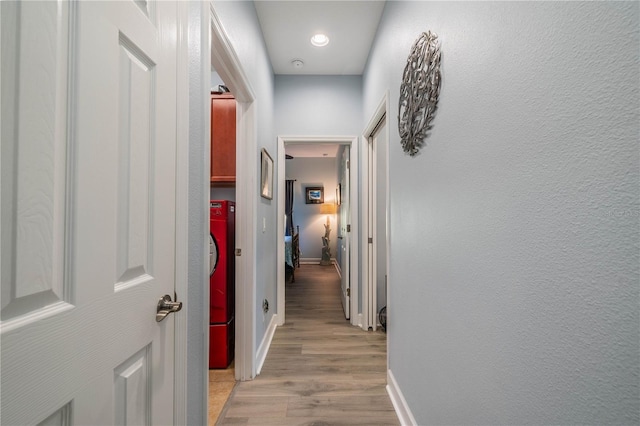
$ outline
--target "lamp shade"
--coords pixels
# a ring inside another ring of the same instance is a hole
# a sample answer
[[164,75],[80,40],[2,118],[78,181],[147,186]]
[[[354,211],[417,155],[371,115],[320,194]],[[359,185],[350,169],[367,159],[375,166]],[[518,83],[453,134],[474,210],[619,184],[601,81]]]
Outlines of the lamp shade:
[[324,203],[320,205],[320,213],[323,214],[335,214],[337,211],[337,207],[335,203]]

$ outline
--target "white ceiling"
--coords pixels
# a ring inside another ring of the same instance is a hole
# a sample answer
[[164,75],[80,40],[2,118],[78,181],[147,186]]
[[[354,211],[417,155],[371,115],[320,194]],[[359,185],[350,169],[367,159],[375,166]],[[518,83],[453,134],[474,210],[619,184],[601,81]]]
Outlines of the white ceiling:
[[[326,75],[362,75],[384,6],[385,1],[308,1],[304,0],[284,1],[259,0],[254,2],[273,69],[275,74]],[[324,47],[315,47],[310,42],[310,37],[319,32],[326,34],[331,41]],[[291,64],[295,58],[304,61],[304,66],[298,69]]]

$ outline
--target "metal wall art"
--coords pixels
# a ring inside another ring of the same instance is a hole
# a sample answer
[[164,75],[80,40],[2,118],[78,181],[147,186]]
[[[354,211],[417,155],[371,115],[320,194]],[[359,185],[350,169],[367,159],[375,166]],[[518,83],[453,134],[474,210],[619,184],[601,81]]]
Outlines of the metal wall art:
[[437,108],[441,84],[440,62],[441,56],[440,46],[435,33],[429,32],[422,33],[413,45],[404,70],[402,83],[400,89],[398,120],[399,131],[403,150],[411,156],[415,156],[423,144],[432,126],[431,122]]

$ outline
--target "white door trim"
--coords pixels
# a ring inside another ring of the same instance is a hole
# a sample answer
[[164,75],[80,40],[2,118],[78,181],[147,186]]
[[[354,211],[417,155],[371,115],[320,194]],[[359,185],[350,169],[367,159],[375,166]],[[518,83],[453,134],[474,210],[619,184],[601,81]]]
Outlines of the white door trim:
[[[285,277],[284,242],[285,226],[284,222],[285,208],[285,144],[290,143],[331,144],[339,144],[350,145],[351,149],[350,159],[350,179],[352,188],[358,188],[359,182],[358,161],[359,155],[358,136],[278,136],[278,172],[277,237],[277,307],[278,325],[283,325],[285,321]],[[350,321],[352,325],[358,325],[358,301],[359,281],[357,264],[358,260],[359,241],[358,222],[359,218],[358,201],[358,191],[353,189],[350,193],[351,213],[350,221],[352,234],[351,239],[351,254],[350,259],[351,281],[350,286],[351,290],[350,303],[351,317]]]
[[[179,301],[186,302],[188,287],[188,235],[189,209],[184,207],[189,205],[188,199],[189,177],[189,143],[182,143],[189,140],[189,84],[188,63],[189,59],[188,42],[188,3],[178,2],[177,7],[178,38],[177,43],[177,122],[176,137],[178,142],[176,148],[176,192],[175,196],[176,208],[175,291]],[[187,320],[188,304],[184,304],[183,312],[175,314],[174,385],[174,424],[187,424],[187,402],[186,398],[187,390]]]
[[[241,142],[236,145],[236,248],[241,250],[241,256],[236,256],[236,304],[235,319],[236,323],[235,354],[235,378],[242,381],[254,379],[256,372],[255,353],[256,355],[255,332],[256,304],[256,260],[255,233],[257,221],[256,195],[257,191],[256,175],[257,131],[256,99],[255,94],[230,41],[211,4],[211,63],[217,72],[235,97],[237,102],[236,117],[236,139]],[[208,304],[208,286],[204,303]],[[210,127],[210,114],[206,121]]]
[[[369,269],[376,265],[376,250],[377,238],[373,227],[373,258],[371,265],[368,254],[368,232],[369,226],[368,207],[370,195],[376,188],[370,188],[369,181],[369,174],[374,172],[369,165],[369,139],[377,128],[380,121],[386,116],[386,137],[389,142],[389,92],[387,89],[363,132],[362,141],[363,145],[362,156],[362,200],[363,212],[361,218],[362,231],[361,242],[363,249],[361,276],[362,274],[362,299],[363,313],[361,326],[366,331],[369,327],[376,331],[377,325],[377,317],[375,283],[372,284],[371,278],[375,278],[375,267],[373,271],[374,277],[370,277]],[[389,214],[390,210],[389,193],[389,170],[387,165],[385,174],[386,186],[386,204],[385,208],[386,216],[386,236],[385,240],[387,256],[385,260],[387,273],[389,276],[389,260],[390,256],[389,241]],[[389,143],[387,143],[385,151],[381,153],[388,163],[389,149]],[[387,307],[387,319],[390,311]],[[386,305],[389,306],[389,298]]]

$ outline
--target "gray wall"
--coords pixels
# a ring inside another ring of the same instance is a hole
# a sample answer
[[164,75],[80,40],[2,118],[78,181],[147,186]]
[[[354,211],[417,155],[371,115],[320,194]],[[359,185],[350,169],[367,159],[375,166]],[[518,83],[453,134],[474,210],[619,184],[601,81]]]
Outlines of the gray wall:
[[358,76],[309,76],[275,75],[275,109],[276,131],[278,135],[356,135],[361,133],[362,113],[362,78]]
[[[337,186],[337,171],[335,158],[295,158],[286,161],[286,179],[296,179],[294,186],[294,205],[293,214],[294,226],[300,226],[300,241],[301,259],[321,259],[323,243],[321,239],[325,234],[326,215],[321,213],[321,204],[306,204],[306,195],[305,188],[309,186],[324,186],[324,199],[326,203],[333,203],[335,199],[335,190]],[[330,238],[330,247],[333,258],[337,250],[337,213],[330,216],[331,233]]]
[[[213,1],[214,9],[218,15],[256,96],[257,130],[258,139],[257,150],[254,154],[254,162],[256,170],[260,170],[260,149],[265,147],[274,160],[274,176],[277,176],[277,140],[273,129],[274,117],[274,85],[272,69],[267,54],[253,2],[243,1]],[[256,266],[257,287],[256,292],[256,348],[261,344],[273,313],[277,312],[276,283],[276,215],[277,199],[269,200],[260,197],[256,184],[255,192],[257,201],[256,246],[257,253]],[[262,299],[268,299],[270,309],[266,316],[262,314]],[[262,232],[263,220],[267,222],[266,231]],[[274,194],[277,194],[277,182],[274,182]],[[242,205],[237,205],[237,209],[241,209]]]
[[[388,316],[389,365],[418,424],[638,424],[639,388],[639,180],[639,15],[637,3],[611,2],[393,2],[387,2],[364,78],[364,118],[370,118],[384,91],[390,88],[390,149],[391,255]],[[425,30],[432,30],[441,36],[443,52],[443,82],[440,104],[431,135],[419,156],[411,159],[401,151],[396,122],[399,87],[406,58],[414,40]]]

